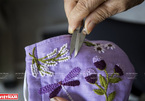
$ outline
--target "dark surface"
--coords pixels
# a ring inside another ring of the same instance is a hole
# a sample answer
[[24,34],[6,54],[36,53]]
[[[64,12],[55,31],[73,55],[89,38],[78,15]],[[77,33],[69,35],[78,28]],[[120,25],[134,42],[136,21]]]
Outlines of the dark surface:
[[[87,39],[92,40],[106,40],[114,42],[116,44],[126,52],[129,58],[133,64],[135,68],[137,74],[133,85],[132,92],[133,93],[138,96],[143,92],[145,92],[145,38],[144,40],[145,32],[145,25],[130,23],[123,22],[110,19],[108,19],[104,21],[97,25],[91,33],[91,34],[87,36]],[[55,32],[45,33],[44,34],[43,38],[45,39],[48,38],[55,36],[61,35],[65,33],[67,33],[67,31],[61,31],[54,33]]]

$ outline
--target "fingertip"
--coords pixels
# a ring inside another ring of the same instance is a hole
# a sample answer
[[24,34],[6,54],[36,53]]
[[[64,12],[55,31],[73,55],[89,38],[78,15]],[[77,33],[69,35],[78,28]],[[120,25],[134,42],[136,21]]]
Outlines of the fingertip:
[[68,33],[72,34],[74,32],[74,28],[70,26],[68,28]]
[[95,23],[91,21],[92,22],[90,22],[87,24],[85,26],[87,34],[90,34],[95,26],[96,24]]
[[77,28],[81,28],[81,26],[82,22],[77,22],[79,23],[69,24],[68,31],[68,33],[73,34],[74,32]]

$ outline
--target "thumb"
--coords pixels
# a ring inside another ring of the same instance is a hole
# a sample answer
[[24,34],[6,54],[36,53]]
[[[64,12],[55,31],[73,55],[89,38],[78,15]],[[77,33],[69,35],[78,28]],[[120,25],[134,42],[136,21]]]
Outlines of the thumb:
[[55,98],[51,98],[50,101],[69,101],[65,99],[60,97],[53,97]]

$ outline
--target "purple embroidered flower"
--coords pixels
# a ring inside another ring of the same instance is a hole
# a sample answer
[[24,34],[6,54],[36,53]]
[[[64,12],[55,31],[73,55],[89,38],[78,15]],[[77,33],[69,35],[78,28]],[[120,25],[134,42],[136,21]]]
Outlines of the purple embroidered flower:
[[97,74],[92,74],[89,76],[85,77],[86,81],[92,84],[96,84],[95,83],[97,80]]
[[97,80],[97,76],[96,72],[93,68],[89,68],[84,72],[84,76],[86,80],[86,81],[92,84],[94,84]]
[[97,68],[100,70],[104,70],[106,68],[106,64],[104,60],[101,60],[94,62],[94,64],[96,67]]
[[115,73],[119,73],[120,76],[124,75],[124,74],[121,68],[117,65],[115,65],[114,69]]

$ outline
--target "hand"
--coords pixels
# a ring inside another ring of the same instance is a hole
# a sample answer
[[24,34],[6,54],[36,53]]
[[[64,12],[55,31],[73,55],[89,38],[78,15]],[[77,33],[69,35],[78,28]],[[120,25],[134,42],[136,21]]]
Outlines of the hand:
[[51,98],[50,101],[69,101],[65,99],[60,97],[53,97],[55,98]]
[[109,17],[116,14],[120,12],[122,12],[126,10],[143,2],[145,0],[105,0],[107,1],[103,0],[64,0],[64,4],[65,10],[69,25],[69,30],[68,28],[69,33],[73,33],[74,30],[81,25],[84,18],[86,18],[85,23],[85,27],[88,34],[92,31],[95,26],[95,25]]

